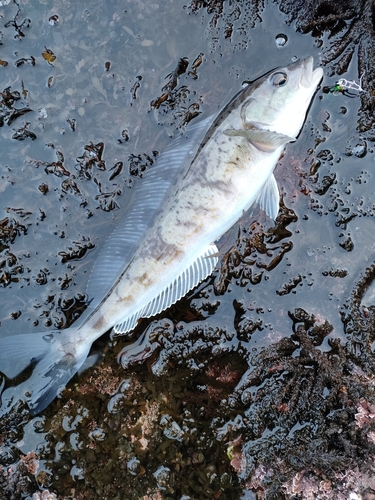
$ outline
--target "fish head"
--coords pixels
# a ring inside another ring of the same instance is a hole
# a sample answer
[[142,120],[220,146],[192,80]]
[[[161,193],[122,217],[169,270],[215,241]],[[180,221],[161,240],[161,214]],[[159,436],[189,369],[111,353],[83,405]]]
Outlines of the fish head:
[[242,125],[244,129],[261,129],[292,137],[297,136],[303,124],[313,96],[323,76],[322,68],[313,69],[313,58],[310,56],[285,67],[281,67],[273,70],[251,84],[241,108]]

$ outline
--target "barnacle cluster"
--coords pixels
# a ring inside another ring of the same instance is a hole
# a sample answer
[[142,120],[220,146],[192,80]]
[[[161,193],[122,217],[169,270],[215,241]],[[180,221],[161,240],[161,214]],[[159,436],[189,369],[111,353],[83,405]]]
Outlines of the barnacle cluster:
[[[216,440],[211,427],[212,420],[217,414],[222,402],[234,388],[243,371],[243,363],[235,354],[223,359],[216,358],[211,364],[205,363],[192,375],[191,369],[183,369],[177,373],[171,365],[180,359],[171,345],[166,354],[170,360],[170,366],[163,377],[155,377],[142,371],[125,372],[118,367],[98,366],[86,372],[78,385],[69,388],[52,412],[47,412],[46,419],[39,421],[39,432],[48,431],[46,443],[38,450],[38,461],[32,471],[21,466],[29,458],[19,454],[18,469],[0,468],[0,483],[14,500],[26,493],[30,494],[44,488],[58,492],[58,498],[73,500],[88,497],[94,500],[108,497],[121,500],[124,494],[124,485],[131,485],[126,491],[126,498],[133,500],[144,498],[218,498],[222,495],[231,500],[239,498],[241,489],[226,454],[224,444]],[[3,441],[10,448],[21,436],[3,435]],[[204,360],[206,351],[202,350],[200,360]],[[12,464],[14,456],[7,461]],[[18,489],[13,478],[18,480]],[[195,331],[190,337],[197,337]],[[56,466],[56,456],[60,465]]]
[[[368,294],[374,280],[375,268],[374,264],[367,268],[354,286],[351,297],[343,310],[342,317],[348,342],[339,341],[328,321],[297,308],[289,314],[292,326],[286,337],[262,349],[252,351],[244,348],[254,332],[253,326],[241,320],[244,310],[239,305],[234,334],[232,330],[212,326],[194,317],[194,323],[178,321],[178,309],[169,313],[176,321],[159,320],[150,324],[144,341],[124,370],[115,363],[94,367],[81,376],[79,385],[70,385],[63,395],[46,413],[47,417],[39,431],[48,432],[48,445],[39,450],[38,458],[43,461],[43,468],[33,475],[19,461],[18,484],[27,484],[27,493],[38,484],[56,491],[72,500],[88,493],[93,499],[122,494],[114,478],[119,477],[133,485],[129,498],[157,495],[161,498],[181,496],[208,498],[239,498],[241,486],[256,491],[259,498],[344,499],[351,495],[372,492],[374,471],[371,457],[375,454],[375,394],[371,346],[374,339],[374,307]],[[190,299],[201,315],[216,309],[221,298],[206,289],[191,294]],[[66,467],[60,469],[58,484],[53,480],[55,454]],[[10,434],[2,437],[8,448],[22,437]],[[3,484],[8,486],[9,470],[3,469]],[[8,491],[14,491],[12,498],[18,499],[13,483],[9,482]],[[121,357],[123,341],[114,349]],[[151,372],[144,370],[145,362]]]

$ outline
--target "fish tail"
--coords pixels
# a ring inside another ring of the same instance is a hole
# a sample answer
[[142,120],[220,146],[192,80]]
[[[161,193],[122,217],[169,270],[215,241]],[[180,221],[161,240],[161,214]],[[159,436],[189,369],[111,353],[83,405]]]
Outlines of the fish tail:
[[28,374],[31,369],[31,374],[25,381],[20,384],[15,383],[13,388],[10,383],[2,395],[2,408],[12,406],[19,399],[25,400],[30,408],[30,414],[33,416],[39,413],[48,406],[63,389],[69,381],[80,368],[88,355],[91,345],[86,342],[77,341],[80,337],[75,327],[60,331],[24,334],[5,337],[0,339],[0,370],[9,378],[15,378],[21,373]]

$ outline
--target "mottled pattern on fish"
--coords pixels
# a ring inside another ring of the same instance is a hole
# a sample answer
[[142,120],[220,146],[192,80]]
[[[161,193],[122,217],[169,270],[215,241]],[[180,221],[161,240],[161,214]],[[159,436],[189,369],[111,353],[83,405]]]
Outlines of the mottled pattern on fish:
[[[108,309],[102,304],[90,323],[90,328],[104,327],[102,317],[97,325],[94,320],[98,315],[107,317],[108,329],[113,323],[114,318],[135,306],[142,307],[148,302],[148,295],[157,295],[175,276],[176,266],[187,267],[191,262],[191,255],[200,255],[201,249],[207,246],[227,230],[254,201],[257,194],[273,170],[275,163],[263,166],[265,154],[260,152],[242,137],[228,137],[221,132],[239,118],[235,117],[229,123],[226,119],[215,132],[211,140],[204,146],[170,196],[169,200],[148,232],[112,293],[112,303]],[[263,169],[262,175],[248,170],[249,159]],[[276,161],[280,153],[278,150],[274,155]],[[113,293],[117,298],[113,301]]]
[[[31,363],[35,364],[30,378],[18,387],[20,397],[27,400],[32,413],[38,413],[50,403],[84,362],[93,341],[114,326],[115,333],[123,333],[132,329],[140,318],[153,316],[171,305],[212,272],[217,260],[217,249],[214,244],[256,200],[271,218],[277,218],[280,195],[272,172],[287,142],[294,141],[301,128],[310,102],[322,75],[320,68],[314,71],[312,57],[307,59],[273,71],[262,77],[237,94],[217,117],[208,118],[188,129],[189,140],[180,137],[164,152],[139,186],[138,193],[124,219],[108,240],[99,255],[88,284],[88,295],[94,299],[75,327],[46,334],[27,334],[0,339],[0,357],[9,363],[5,370],[11,376],[15,376],[15,365],[21,370]],[[17,395],[10,386],[3,395],[3,406],[14,404]],[[12,364],[11,360],[15,355],[25,363]]]

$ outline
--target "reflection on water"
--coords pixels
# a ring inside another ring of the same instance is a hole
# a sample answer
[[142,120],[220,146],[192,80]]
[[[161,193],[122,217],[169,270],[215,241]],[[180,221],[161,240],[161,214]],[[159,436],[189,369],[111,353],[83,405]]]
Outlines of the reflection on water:
[[[31,422],[21,402],[1,422],[0,486],[8,498],[41,497],[45,488],[62,498],[220,498],[252,498],[246,489],[280,497],[312,491],[316,498],[338,493],[339,471],[345,470],[353,492],[357,484],[371,485],[371,478],[359,469],[355,473],[352,462],[362,465],[357,449],[373,446],[371,376],[372,311],[367,294],[364,313],[361,302],[366,287],[371,287],[373,245],[372,142],[355,132],[360,99],[319,91],[298,142],[289,146],[275,173],[283,196],[276,225],[254,210],[223,238],[221,269],[163,315],[137,326],[136,337],[147,331],[152,356],[125,370],[115,361],[126,342],[103,339],[96,344],[90,368],[74,379],[58,401]],[[64,2],[0,3],[1,27],[0,192],[0,254],[1,336],[70,325],[87,305],[86,282],[99,250],[131,202],[134,193],[159,153],[193,122],[218,111],[246,80],[253,80],[271,68],[311,54],[317,62],[330,41],[320,32],[314,37],[297,33],[273,3],[257,14],[251,6],[225,5],[223,13],[192,10],[176,2],[111,1],[107,2]],[[354,63],[348,66],[347,80],[358,80]],[[323,84],[332,88],[338,80],[327,76]],[[313,464],[321,463],[325,476],[313,470]]]

